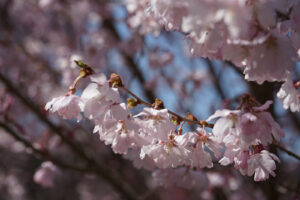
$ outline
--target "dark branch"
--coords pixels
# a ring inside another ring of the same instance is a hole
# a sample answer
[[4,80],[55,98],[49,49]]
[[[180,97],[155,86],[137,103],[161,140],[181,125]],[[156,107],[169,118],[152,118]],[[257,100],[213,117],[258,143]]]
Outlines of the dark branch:
[[289,150],[285,149],[284,147],[277,143],[273,143],[272,145],[284,152],[293,157],[299,160],[300,160],[300,156],[294,153]]
[[205,59],[205,61],[214,79],[213,81],[214,81],[216,89],[217,89],[218,93],[223,101],[224,100],[226,99],[225,93],[224,93],[219,80],[218,79],[216,72],[213,65],[211,61],[207,59]]
[[83,172],[87,170],[86,169],[71,165],[65,163],[57,159],[51,155],[47,152],[46,151],[42,151],[36,148],[28,141],[17,133],[10,127],[4,123],[2,122],[0,122],[0,127],[6,131],[6,133],[13,137],[16,140],[20,142],[30,149],[36,154],[42,157],[43,160],[49,160],[61,168],[67,169],[71,169],[77,171]]

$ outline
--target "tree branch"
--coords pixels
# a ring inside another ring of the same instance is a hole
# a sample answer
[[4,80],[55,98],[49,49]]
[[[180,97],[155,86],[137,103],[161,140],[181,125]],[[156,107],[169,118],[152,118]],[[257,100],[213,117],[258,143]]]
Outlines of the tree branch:
[[[131,71],[137,78],[141,84],[143,87],[145,83],[146,82],[144,77],[142,73],[139,69],[133,58],[131,56],[125,55],[123,52],[123,55],[127,61],[128,67]],[[145,86],[143,90],[148,100],[152,102],[155,100],[155,96],[152,90],[151,90],[147,88]]]
[[217,76],[216,72],[212,63],[209,59],[204,59],[204,60],[206,63],[209,69],[211,74],[212,74],[214,80],[213,80],[215,84],[215,86],[222,100],[225,100],[226,98],[225,93],[224,93],[220,83]]
[[13,129],[3,122],[0,122],[0,126],[4,131],[5,129],[6,133],[13,137],[16,140],[20,142],[30,149],[35,153],[42,157],[45,160],[49,160],[53,162],[56,165],[62,168],[75,170],[76,171],[85,172],[86,170],[86,168],[82,168],[80,167],[67,164],[57,159],[45,151],[42,151],[36,148],[28,141],[22,137],[21,138],[20,134],[16,133]]
[[[180,120],[180,121],[184,121],[189,123],[198,124],[205,127],[213,128],[213,124],[210,124],[205,121],[192,120],[185,117],[180,116],[180,115],[172,111],[168,110],[168,113],[174,116]],[[124,87],[117,87],[119,88],[132,96],[141,104],[142,104],[148,107],[152,107],[152,104],[149,103],[143,100],[128,89]]]
[[284,147],[277,143],[273,143],[272,145],[284,152],[293,157],[299,160],[300,160],[300,156],[296,154],[291,151],[284,148]]
[[[184,121],[196,124],[204,125],[206,127],[213,128],[214,124],[210,124],[205,121],[201,121],[191,120],[181,116],[180,115],[169,110],[168,109],[168,113],[175,116],[176,117],[181,120]],[[135,98],[139,103],[144,105],[148,107],[152,107],[152,104],[149,103],[144,101],[128,89],[124,87],[118,87],[122,90],[126,92]],[[300,160],[300,156],[286,149],[277,143],[273,143],[273,145],[282,151],[286,152],[289,155],[299,160]]]
[[[127,66],[130,70],[137,78],[141,84],[143,87],[146,81],[142,73],[134,60],[134,58],[133,57],[128,55],[124,50],[121,50],[122,55],[125,59],[127,64]],[[104,27],[111,32],[114,37],[119,41],[121,42],[121,39],[118,32],[115,27],[113,23],[111,18],[106,18],[103,22],[103,27]],[[152,90],[151,90],[147,88],[143,88],[143,90],[148,100],[152,102],[153,101],[155,100],[155,96]]]

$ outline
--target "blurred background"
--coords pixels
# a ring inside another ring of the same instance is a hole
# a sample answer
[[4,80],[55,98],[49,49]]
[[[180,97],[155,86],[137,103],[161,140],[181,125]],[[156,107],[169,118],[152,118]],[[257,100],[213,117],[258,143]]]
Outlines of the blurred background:
[[[122,0],[0,0],[0,187],[0,200],[53,200],[88,200],[129,199],[128,194],[135,193],[135,199],[245,199],[299,199],[300,184],[299,169],[299,161],[275,149],[269,149],[280,157],[281,163],[277,165],[276,177],[260,183],[255,183],[251,177],[244,177],[232,166],[222,167],[216,162],[214,168],[196,173],[196,177],[205,174],[206,178],[195,178],[196,183],[192,187],[180,182],[179,171],[170,171],[170,184],[160,181],[161,174],[137,168],[129,159],[113,153],[96,135],[92,134],[93,126],[87,119],[80,122],[63,120],[44,111],[45,104],[53,98],[65,94],[79,72],[73,60],[81,60],[89,65],[97,72],[119,74],[126,86],[147,102],[153,102],[156,97],[164,101],[165,107],[182,115],[190,112],[200,120],[204,120],[218,109],[223,108],[234,109],[238,107],[242,95],[250,92],[261,104],[270,99],[275,101],[270,110],[273,116],[285,131],[286,136],[282,143],[287,148],[300,155],[300,115],[283,109],[282,104],[275,97],[280,87],[280,83],[265,83],[261,85],[245,81],[242,71],[231,64],[216,60],[212,61],[191,56],[188,47],[190,41],[180,32],[170,32],[158,27],[157,34],[147,34],[146,27],[138,26],[142,17],[135,13],[128,13]],[[83,91],[89,80],[84,80],[78,84],[78,95]],[[300,80],[300,68],[298,65],[293,73],[295,79]],[[196,127],[185,125],[184,130],[192,130]],[[137,107],[134,112],[140,111],[143,107]],[[127,94],[123,93],[122,98],[128,98]],[[82,170],[87,164],[91,167]]]

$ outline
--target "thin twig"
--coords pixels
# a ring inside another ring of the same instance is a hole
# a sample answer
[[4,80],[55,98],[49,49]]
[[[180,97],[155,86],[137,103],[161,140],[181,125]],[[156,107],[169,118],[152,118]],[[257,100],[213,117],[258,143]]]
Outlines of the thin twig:
[[273,146],[277,147],[277,148],[291,156],[299,160],[300,160],[300,156],[296,154],[291,151],[284,148],[284,147],[277,143],[273,143]]
[[[203,121],[191,120],[181,116],[178,114],[172,111],[168,110],[168,113],[174,116],[179,119],[179,120],[184,121],[195,124],[198,124],[206,127],[213,128],[214,125],[206,122],[207,121]],[[128,89],[124,87],[118,87],[122,90],[134,97],[139,103],[144,105],[148,107],[152,107],[152,104],[149,103],[143,100]]]
[[[128,68],[136,77],[143,87],[146,81],[144,77],[142,72],[139,69],[139,67],[132,56],[129,56],[125,49],[124,50],[120,49],[121,54],[125,60]],[[103,27],[110,31],[113,34],[110,34],[118,40],[118,41],[122,42],[122,40],[118,32],[118,31],[112,21],[112,17],[108,17],[103,20]],[[151,90],[145,87],[144,86],[143,90],[145,94],[147,99],[150,101],[154,101],[155,97],[154,92]]]
[[219,81],[218,78],[216,71],[214,68],[214,67],[212,63],[209,59],[204,59],[214,80],[212,81],[216,84],[214,84],[222,100],[225,100],[226,98],[225,94]]
[[142,73],[139,69],[138,66],[132,57],[127,55],[123,52],[123,55],[127,62],[128,66],[128,67],[139,81],[140,82],[144,92],[146,96],[149,101],[154,101],[155,97],[154,92],[146,87],[143,87],[146,81]]

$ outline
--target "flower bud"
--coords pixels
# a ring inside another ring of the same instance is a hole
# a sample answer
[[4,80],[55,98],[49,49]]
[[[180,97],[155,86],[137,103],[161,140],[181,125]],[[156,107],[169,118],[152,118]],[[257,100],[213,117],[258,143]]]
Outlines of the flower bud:
[[77,65],[79,67],[83,69],[80,70],[80,74],[83,78],[87,76],[95,73],[91,67],[79,60],[74,60],[74,61]]
[[79,67],[83,69],[90,67],[88,65],[79,60],[74,60],[74,61],[77,65]]
[[122,87],[123,85],[122,81],[119,75],[118,75],[114,73],[112,73],[108,82],[109,82],[111,87]]
[[156,98],[154,103],[152,105],[153,108],[156,109],[164,109],[164,105],[163,101],[157,98]]
[[173,119],[171,120],[173,124],[175,124],[177,127],[180,123],[181,121],[182,120],[178,119],[178,117],[176,117],[172,115],[171,118]]
[[[184,118],[191,120],[192,121],[198,121],[196,117],[190,113],[188,111],[188,115]],[[188,124],[191,124],[191,122],[188,122]]]
[[138,100],[136,100],[132,98],[128,98],[127,101],[127,108],[130,109],[131,109],[135,107],[139,104]]

